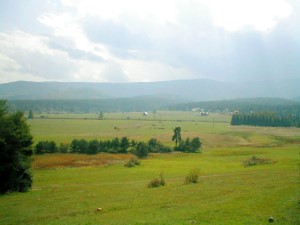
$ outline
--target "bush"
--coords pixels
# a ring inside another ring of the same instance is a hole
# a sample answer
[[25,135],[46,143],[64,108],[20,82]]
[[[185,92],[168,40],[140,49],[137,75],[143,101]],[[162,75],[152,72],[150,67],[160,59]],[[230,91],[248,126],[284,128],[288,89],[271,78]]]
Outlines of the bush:
[[275,161],[270,159],[264,158],[259,158],[255,156],[252,156],[251,158],[242,162],[242,163],[245,167],[250,166],[259,165],[268,164],[272,164],[277,162]]
[[138,158],[144,158],[148,156],[148,146],[143,142],[139,142],[137,145],[135,150],[134,153]]
[[36,154],[53,153],[57,152],[58,149],[56,143],[53,141],[40,141],[36,144],[35,148],[35,152]]
[[174,148],[175,151],[179,151],[193,153],[197,152],[199,148],[201,148],[202,143],[199,137],[194,137],[191,141],[188,137],[186,140],[182,140],[180,141],[178,146]]
[[199,178],[200,174],[200,173],[199,169],[196,169],[192,170],[187,174],[185,178],[185,181],[186,185],[188,183],[198,183]]
[[87,150],[86,151],[87,154],[97,154],[99,146],[99,142],[96,140],[92,140],[90,141],[89,141]]
[[70,144],[66,143],[60,143],[60,145],[58,149],[60,153],[68,153],[70,146]]
[[163,153],[170,152],[173,150],[169,147],[165,146],[156,139],[155,138],[151,138],[148,142],[147,144],[148,146],[148,151],[151,153]]
[[78,140],[79,139],[76,139],[72,140],[70,147],[71,152],[74,153],[85,153],[87,152],[89,143],[85,140],[84,139]]
[[156,178],[150,181],[147,186],[149,188],[153,188],[163,186],[167,185],[166,184],[166,183],[163,176],[163,173],[161,173],[160,176],[160,178]]
[[139,162],[136,158],[132,158],[123,166],[128,167],[129,167],[129,168],[137,166],[141,164],[140,161]]

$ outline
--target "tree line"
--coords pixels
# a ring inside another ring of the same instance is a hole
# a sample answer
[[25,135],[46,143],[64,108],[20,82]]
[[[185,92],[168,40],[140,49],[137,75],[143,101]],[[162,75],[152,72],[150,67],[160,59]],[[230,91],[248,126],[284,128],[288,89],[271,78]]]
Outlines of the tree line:
[[232,125],[245,125],[262,126],[283,127],[300,127],[300,116],[298,115],[280,116],[273,112],[257,112],[255,113],[237,113],[232,115],[231,124]]
[[197,102],[176,104],[169,107],[170,110],[179,110],[188,111],[194,108],[198,108],[208,112],[222,112],[226,113],[231,112],[238,111],[241,113],[249,113],[253,111],[256,112],[274,112],[280,116],[286,116],[294,114],[295,115],[300,115],[300,102],[295,101],[286,99],[276,98],[250,98],[248,99],[243,99],[225,100],[213,101]]
[[34,154],[57,153],[70,153],[91,154],[95,154],[103,152],[106,153],[132,153],[141,158],[146,156],[150,153],[166,153],[174,151],[191,152],[196,152],[201,146],[201,142],[199,137],[194,138],[191,140],[188,138],[184,140],[180,139],[179,144],[172,148],[161,143],[161,142],[154,138],[149,139],[147,142],[141,141],[130,140],[126,137],[119,138],[117,137],[110,140],[99,140],[95,139],[91,140],[79,139],[74,139],[69,143],[61,143],[58,145],[53,141],[40,141],[35,145],[34,150]]
[[168,99],[153,97],[137,97],[135,98],[116,98],[102,99],[70,100],[11,100],[8,102],[9,110],[13,112],[18,110],[23,111],[27,111],[32,110],[35,112],[62,113],[93,113],[101,111],[106,112],[125,112],[146,111],[150,111],[154,109],[167,109],[167,106],[173,103],[177,103],[177,101],[172,99]]
[[169,152],[173,150],[169,147],[164,145],[157,140],[153,138],[146,142],[130,140],[126,137],[118,138],[119,137],[109,140],[99,140],[95,139],[91,140],[79,139],[74,139],[69,143],[61,143],[58,145],[53,141],[40,141],[36,144],[34,149],[36,154],[53,153],[59,152],[62,153],[70,153],[91,154],[95,154],[103,152],[106,153],[126,153],[131,152],[139,156],[147,156],[147,152],[148,153]]

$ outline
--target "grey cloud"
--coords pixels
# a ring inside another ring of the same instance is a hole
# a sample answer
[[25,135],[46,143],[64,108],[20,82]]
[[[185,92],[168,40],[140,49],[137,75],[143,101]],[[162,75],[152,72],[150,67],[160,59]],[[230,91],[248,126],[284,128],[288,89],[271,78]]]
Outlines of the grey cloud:
[[[277,31],[281,27],[277,27],[272,33],[262,34],[251,29],[233,33],[224,30],[220,28],[200,29],[199,31],[203,34],[198,36],[196,31],[190,31],[182,33],[174,38],[161,39],[154,50],[148,51],[142,53],[159,61],[176,67],[187,68],[194,73],[195,78],[208,77],[221,80],[244,80],[267,79],[273,79],[294,78],[299,77],[300,71],[300,37],[296,30],[291,32],[287,31],[276,35]],[[178,34],[178,30],[172,32]],[[294,22],[289,20],[289,24]]]
[[107,81],[112,82],[128,82],[129,80],[127,76],[122,69],[122,67],[118,64],[114,62],[108,62],[105,67],[101,74]]
[[0,0],[0,13],[1,17],[0,24],[0,32],[10,31],[16,28],[26,32],[41,35],[45,35],[47,36],[51,34],[53,30],[39,22],[38,18],[45,13],[58,12],[66,10],[73,10],[62,5],[59,0],[44,1],[36,0],[21,0],[17,1],[7,0]]
[[83,51],[77,48],[76,48],[75,44],[71,39],[61,38],[56,37],[54,38],[50,38],[47,44],[49,48],[55,49],[66,52],[71,58],[76,59],[80,59],[97,62],[102,62],[103,60],[103,58],[93,53],[87,51]]
[[75,63],[70,62],[65,58],[61,56],[55,56],[41,53],[37,52],[33,52],[22,50],[19,50],[6,54],[16,61],[16,63],[20,65],[18,72],[31,74],[35,76],[42,77],[51,80],[68,80],[72,75],[78,68]]
[[[238,32],[229,32],[220,27],[214,26],[209,9],[204,5],[191,1],[193,3],[180,5],[178,23],[165,23],[159,24],[146,18],[141,20],[133,15],[127,17],[122,14],[122,21],[104,20],[99,17],[89,17],[81,20],[81,27],[84,33],[91,42],[103,44],[113,56],[127,60],[135,59],[147,62],[153,61],[176,68],[189,70],[197,78],[203,77],[222,80],[245,80],[291,78],[299,77],[300,71],[300,4],[298,0],[288,0],[293,8],[293,14],[288,18],[281,20],[273,30],[263,34],[254,30],[250,26]],[[1,0],[0,5],[0,32],[12,30],[16,27],[28,33],[43,34],[47,36],[49,41],[45,44],[50,48],[67,53],[69,57],[65,57],[61,54],[55,56],[17,49],[11,49],[6,55],[16,61],[21,67],[21,71],[50,79],[72,79],[70,75],[80,68],[69,58],[98,62],[104,62],[101,57],[91,52],[79,50],[71,39],[53,37],[51,29],[38,22],[38,18],[45,13],[69,12],[74,9],[63,6],[59,0],[48,1],[32,0],[21,0],[16,3],[10,0]],[[108,81],[117,82],[129,80],[119,64],[108,62],[102,74]]]
[[131,53],[131,50],[135,50],[142,49],[142,50],[151,48],[152,42],[148,39],[147,35],[142,32],[138,32],[134,33],[123,24],[120,22],[116,22],[109,20],[103,20],[98,17],[89,17],[84,19],[82,23],[82,27],[86,35],[91,42],[106,44],[111,53],[121,58],[128,58],[135,57],[135,55]]

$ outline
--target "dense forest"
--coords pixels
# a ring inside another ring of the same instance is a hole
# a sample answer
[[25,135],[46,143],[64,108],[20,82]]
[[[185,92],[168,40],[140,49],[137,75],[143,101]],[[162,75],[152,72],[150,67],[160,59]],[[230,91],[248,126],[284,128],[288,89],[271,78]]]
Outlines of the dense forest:
[[231,125],[245,125],[262,126],[283,127],[292,127],[290,126],[296,127],[300,127],[300,116],[298,115],[282,116],[278,116],[277,114],[270,112],[261,112],[257,113],[239,113],[233,114],[231,122]]
[[14,111],[19,110],[28,112],[31,110],[35,112],[60,113],[84,113],[107,112],[124,112],[145,111],[162,110],[185,111],[196,109],[200,111],[210,112],[229,113],[238,112],[242,113],[261,112],[273,112],[280,116],[300,115],[300,102],[285,99],[273,98],[264,98],[242,99],[215,101],[184,103],[178,103],[180,100],[170,98],[148,97],[136,97],[132,98],[120,98],[98,99],[93,100],[89,99],[85,100],[12,100],[8,101],[10,111]]
[[93,100],[89,99],[85,100],[12,100],[8,101],[10,111],[14,111],[18,110],[25,111],[33,110],[35,112],[62,113],[60,112],[69,113],[93,113],[101,111],[104,112],[127,112],[150,111],[162,109],[167,109],[169,104],[173,104],[179,102],[173,99],[150,97],[135,97],[133,98],[120,98],[98,99]]

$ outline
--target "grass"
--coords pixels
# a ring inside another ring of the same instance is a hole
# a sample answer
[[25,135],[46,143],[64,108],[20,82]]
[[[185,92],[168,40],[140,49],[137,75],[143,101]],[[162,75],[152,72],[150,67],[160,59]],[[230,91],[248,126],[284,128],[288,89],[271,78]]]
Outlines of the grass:
[[[59,154],[35,156],[33,164],[34,180],[32,191],[25,193],[11,193],[0,197],[0,224],[122,224],[188,224],[192,221],[196,224],[214,225],[241,224],[268,224],[268,218],[274,216],[276,224],[300,224],[300,215],[299,169],[300,129],[291,128],[233,127],[223,121],[223,114],[219,119],[215,117],[215,125],[205,121],[175,121],[176,114],[169,114],[169,120],[164,121],[138,120],[102,120],[68,119],[35,119],[29,121],[35,141],[42,140],[69,141],[73,138],[102,139],[126,136],[131,139],[144,140],[154,137],[162,142],[174,146],[171,141],[172,129],[179,125],[182,129],[182,137],[199,136],[204,143],[202,153],[188,154],[175,152],[168,154],[152,154],[147,158],[141,160],[141,165],[129,169],[123,166],[133,156],[124,154],[99,154],[95,155]],[[278,163],[244,167],[242,163],[254,155],[263,159],[272,159]],[[192,185],[184,185],[185,176],[195,168],[200,168],[199,182]],[[163,172],[166,186],[160,188],[147,188],[147,183]],[[113,129],[116,125],[120,130]],[[103,208],[98,212],[96,208]]]

